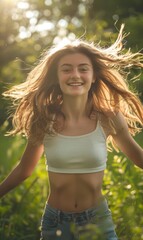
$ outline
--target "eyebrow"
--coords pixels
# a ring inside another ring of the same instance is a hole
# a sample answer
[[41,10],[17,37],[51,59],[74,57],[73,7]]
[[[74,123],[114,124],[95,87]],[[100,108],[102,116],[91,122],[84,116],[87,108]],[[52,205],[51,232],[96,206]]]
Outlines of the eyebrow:
[[[86,63],[82,63],[77,66],[86,66],[84,65],[88,66],[91,66],[91,64]],[[68,66],[72,66],[72,64],[65,63],[60,66],[61,67]]]

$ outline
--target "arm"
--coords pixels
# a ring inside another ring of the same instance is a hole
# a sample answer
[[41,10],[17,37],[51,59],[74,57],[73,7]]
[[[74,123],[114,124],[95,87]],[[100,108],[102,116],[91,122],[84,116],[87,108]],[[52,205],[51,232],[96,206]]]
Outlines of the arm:
[[116,134],[112,135],[113,138],[115,142],[119,148],[134,164],[143,169],[143,150],[136,142],[130,134],[128,128],[126,121],[121,113],[120,112],[112,118],[114,124],[116,129]]
[[31,145],[28,141],[28,143],[25,150],[23,155],[20,161],[17,165],[5,179],[0,185],[0,198],[4,196],[6,194],[11,190],[17,186],[27,178],[31,175],[38,161],[42,155],[43,151],[43,145],[35,146]]

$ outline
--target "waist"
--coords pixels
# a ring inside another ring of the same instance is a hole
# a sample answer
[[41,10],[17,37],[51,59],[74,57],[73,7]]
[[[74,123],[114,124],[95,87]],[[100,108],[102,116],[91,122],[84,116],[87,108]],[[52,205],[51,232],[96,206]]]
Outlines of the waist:
[[95,216],[102,216],[103,213],[103,216],[108,209],[108,205],[106,199],[104,198],[98,206],[94,206],[83,211],[79,212],[68,212],[62,211],[58,209],[54,208],[47,203],[45,209],[45,213],[47,212],[48,215],[51,214],[56,217],[55,218],[56,220],[60,222],[79,222],[87,222]]
[[49,172],[49,180],[50,188],[49,201],[48,199],[49,204],[55,208],[65,211],[70,211],[70,212],[75,210],[75,204],[76,206],[76,212],[78,212],[88,208],[92,206],[98,205],[101,201],[101,197],[103,199],[101,190],[103,181],[104,172],[101,172],[89,174],[65,174],[53,173]]

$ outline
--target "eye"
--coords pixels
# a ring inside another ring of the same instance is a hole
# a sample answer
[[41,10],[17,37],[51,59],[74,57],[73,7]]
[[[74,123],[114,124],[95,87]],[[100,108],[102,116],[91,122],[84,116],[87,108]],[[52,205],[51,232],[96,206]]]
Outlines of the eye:
[[65,73],[68,73],[72,70],[69,68],[62,68],[61,71]]
[[89,71],[88,67],[84,66],[83,66],[79,68],[80,73],[81,72],[85,72]]

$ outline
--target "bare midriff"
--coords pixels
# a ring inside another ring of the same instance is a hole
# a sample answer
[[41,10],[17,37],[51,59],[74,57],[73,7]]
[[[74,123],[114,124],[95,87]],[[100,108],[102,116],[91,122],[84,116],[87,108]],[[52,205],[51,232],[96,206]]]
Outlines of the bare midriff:
[[104,173],[104,171],[101,171],[101,172],[81,174],[71,174],[57,173],[49,172],[50,191],[49,194],[48,201],[49,205],[57,209],[68,212],[80,212],[85,210],[89,208],[98,206],[103,199],[102,193],[101,188],[102,190],[102,185]]

